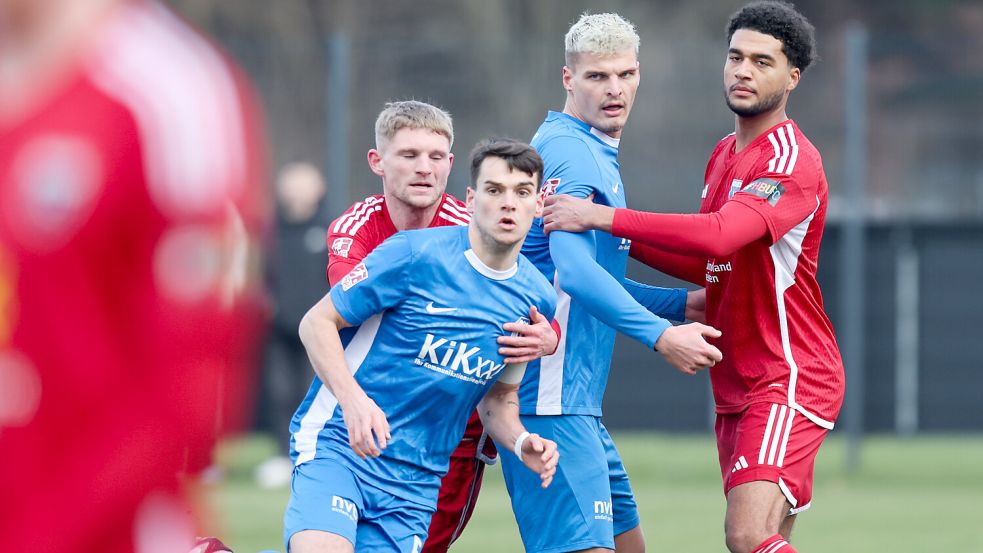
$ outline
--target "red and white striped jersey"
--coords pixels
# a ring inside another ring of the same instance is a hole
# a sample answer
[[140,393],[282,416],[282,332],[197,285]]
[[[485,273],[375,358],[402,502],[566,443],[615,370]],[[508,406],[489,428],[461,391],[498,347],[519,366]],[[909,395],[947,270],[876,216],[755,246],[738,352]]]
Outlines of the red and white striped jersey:
[[[331,223],[327,238],[329,250],[328,279],[332,285],[340,280],[371,251],[388,238],[398,232],[393,223],[386,206],[385,195],[372,195],[353,205],[342,215]],[[438,209],[428,228],[457,225],[466,226],[470,221],[470,216],[464,203],[453,196],[445,193],[440,200]]]
[[718,143],[708,163],[700,213],[715,213],[728,201],[740,202],[756,211],[767,223],[770,237],[749,244],[728,257],[709,259],[706,267],[707,323],[722,331],[723,336],[714,342],[724,354],[723,360],[709,370],[718,413],[738,413],[754,402],[771,402],[790,405],[824,428],[832,428],[842,403],[844,391],[844,370],[832,326],[826,315],[816,276],[819,249],[826,217],[828,188],[820,154],[790,119],[768,130],[737,154],[733,133]]

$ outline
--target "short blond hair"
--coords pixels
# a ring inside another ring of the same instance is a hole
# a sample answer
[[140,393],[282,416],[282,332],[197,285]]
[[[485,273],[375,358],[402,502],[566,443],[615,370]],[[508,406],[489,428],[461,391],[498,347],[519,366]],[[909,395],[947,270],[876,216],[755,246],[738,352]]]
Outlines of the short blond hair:
[[400,130],[405,128],[416,129],[428,129],[436,133],[444,135],[448,140],[450,146],[452,146],[454,137],[452,119],[448,112],[440,108],[427,103],[414,100],[388,102],[377,118],[375,125],[375,140],[377,149],[381,149]]
[[565,62],[568,67],[573,67],[579,54],[586,53],[605,55],[613,55],[618,54],[630,48],[638,56],[640,40],[635,27],[632,23],[615,13],[590,14],[585,12],[570,28],[565,37]]

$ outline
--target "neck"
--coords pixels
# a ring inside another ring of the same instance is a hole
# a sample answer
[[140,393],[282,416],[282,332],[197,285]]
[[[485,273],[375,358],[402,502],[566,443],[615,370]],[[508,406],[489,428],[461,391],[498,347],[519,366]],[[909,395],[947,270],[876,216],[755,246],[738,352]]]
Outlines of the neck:
[[735,136],[736,140],[735,147],[735,151],[739,152],[770,128],[788,119],[783,105],[772,111],[749,117],[736,116]]
[[476,225],[472,222],[469,226],[468,231],[469,243],[479,260],[490,268],[500,272],[510,269],[515,265],[522,246],[522,241],[509,245],[503,245],[481,235]]
[[78,54],[85,46],[85,42],[95,35],[94,28],[119,0],[48,0],[31,2],[18,2],[19,8],[0,8],[0,90],[4,91],[0,106],[0,119],[29,110],[31,104],[43,100],[45,93],[58,86],[78,58]]
[[387,193],[385,194],[387,210],[392,221],[397,231],[411,230],[427,228],[433,220],[439,208],[442,198],[432,206],[425,208],[418,208],[406,204]]

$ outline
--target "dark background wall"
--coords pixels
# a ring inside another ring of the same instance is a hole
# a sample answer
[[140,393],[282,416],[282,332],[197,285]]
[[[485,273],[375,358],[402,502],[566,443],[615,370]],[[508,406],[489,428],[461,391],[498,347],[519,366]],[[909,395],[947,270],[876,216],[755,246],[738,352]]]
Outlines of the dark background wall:
[[[721,101],[726,19],[744,0],[498,0],[232,0],[170,0],[175,9],[216,38],[252,76],[265,104],[274,168],[293,160],[312,160],[329,178],[328,212],[335,216],[352,202],[380,190],[379,180],[365,166],[365,152],[373,146],[372,124],[387,100],[417,98],[439,104],[455,115],[457,167],[450,177],[449,192],[464,194],[467,152],[477,140],[493,134],[529,138],[549,108],[560,109],[565,98],[560,84],[563,33],[582,11],[616,11],[634,21],[641,35],[642,84],[622,142],[621,163],[630,206],[647,210],[691,212],[697,208],[706,158],[716,141],[733,130],[733,116]],[[895,263],[906,231],[918,253],[917,427],[922,430],[983,430],[983,364],[978,353],[983,324],[983,295],[977,293],[983,261],[983,34],[983,3],[976,0],[799,0],[796,5],[816,25],[821,61],[807,71],[789,103],[789,113],[822,152],[830,186],[829,221],[819,270],[828,312],[837,328],[841,328],[841,287],[840,224],[849,215],[845,175],[847,119],[844,89],[853,81],[845,68],[845,35],[856,24],[868,30],[865,163],[862,173],[867,199],[862,208],[869,239],[864,275],[866,316],[863,325],[865,392],[862,402],[867,430],[888,431],[894,429],[898,318]],[[710,418],[707,375],[687,379],[666,367],[656,355],[625,339],[619,339],[606,401],[607,422],[614,427],[650,427],[684,431],[705,429]],[[632,273],[643,280],[669,282],[644,268],[632,267]]]

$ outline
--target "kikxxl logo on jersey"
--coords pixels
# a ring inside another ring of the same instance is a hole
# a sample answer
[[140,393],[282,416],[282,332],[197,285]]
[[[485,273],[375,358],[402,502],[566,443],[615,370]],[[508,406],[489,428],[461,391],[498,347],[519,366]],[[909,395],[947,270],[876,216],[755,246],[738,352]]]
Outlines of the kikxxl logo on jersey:
[[482,356],[480,348],[476,347],[470,347],[467,343],[436,337],[432,334],[428,333],[421,349],[414,362],[431,370],[478,385],[485,385],[494,380],[505,367],[505,362],[495,363],[496,359],[488,359]]

